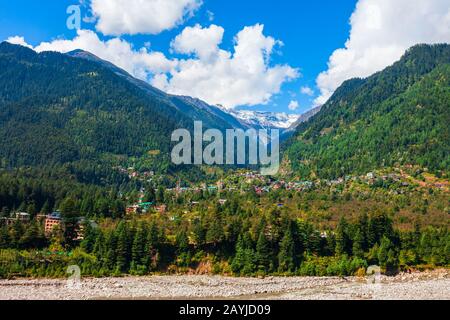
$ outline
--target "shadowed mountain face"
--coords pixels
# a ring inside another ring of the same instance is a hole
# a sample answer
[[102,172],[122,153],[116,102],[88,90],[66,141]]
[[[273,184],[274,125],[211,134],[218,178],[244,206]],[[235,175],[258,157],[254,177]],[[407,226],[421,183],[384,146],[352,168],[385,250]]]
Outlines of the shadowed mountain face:
[[434,171],[450,171],[450,137],[449,133],[450,113],[450,45],[442,45],[419,45],[412,48],[394,65],[366,79],[355,79],[345,82],[315,116],[298,126],[294,135],[285,146],[286,152],[295,174],[305,178],[317,176],[331,178],[353,173],[364,173],[385,166],[392,166],[398,164],[416,164]]
[[75,50],[66,54],[72,57],[84,59],[96,62],[108,68],[115,73],[145,91],[154,98],[159,99],[176,108],[187,116],[195,120],[200,120],[206,123],[208,127],[216,127],[220,129],[229,128],[239,128],[243,129],[256,128],[270,128],[287,129],[297,120],[299,116],[266,112],[242,111],[225,110],[219,107],[210,105],[201,100],[187,96],[179,96],[167,94],[153,87],[146,82],[133,77],[125,71],[107,61],[105,61],[90,53],[82,50]]
[[187,117],[193,121],[203,121],[205,126],[211,128],[223,129],[236,128],[247,128],[248,126],[219,108],[214,106],[209,105],[203,101],[192,97],[171,95],[167,94],[144,81],[135,78],[124,70],[107,61],[103,60],[88,52],[81,50],[78,50],[67,53],[67,55],[75,58],[79,58],[95,62],[107,68],[149,94],[152,99],[157,99],[168,105],[168,106],[176,109],[181,112]]
[[191,129],[195,120],[203,121],[204,128],[215,128],[223,130],[229,128],[246,128],[238,120],[217,108],[192,98],[168,95],[152,87],[143,81],[135,79],[123,70],[84,51],[75,51],[66,55],[52,52],[37,53],[27,48],[2,42],[0,50],[0,157],[2,164],[7,166],[59,164],[84,160],[93,161],[147,157],[150,151],[153,156],[146,160],[150,167],[165,168],[169,167],[170,139],[173,130],[181,128]]

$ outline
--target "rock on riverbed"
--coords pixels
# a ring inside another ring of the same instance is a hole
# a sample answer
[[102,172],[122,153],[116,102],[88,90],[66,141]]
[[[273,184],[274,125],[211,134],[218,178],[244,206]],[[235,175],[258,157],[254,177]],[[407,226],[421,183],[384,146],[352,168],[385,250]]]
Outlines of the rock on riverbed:
[[217,276],[165,276],[82,279],[80,284],[69,285],[67,281],[62,280],[36,279],[0,280],[0,299],[29,300],[65,300],[114,299],[261,299],[305,300],[312,299],[445,299],[450,299],[450,270],[436,270],[422,273],[402,274],[395,277],[380,276],[373,284],[373,279],[368,279],[352,277],[345,278],[333,277],[269,277],[264,279],[246,278],[232,278]]

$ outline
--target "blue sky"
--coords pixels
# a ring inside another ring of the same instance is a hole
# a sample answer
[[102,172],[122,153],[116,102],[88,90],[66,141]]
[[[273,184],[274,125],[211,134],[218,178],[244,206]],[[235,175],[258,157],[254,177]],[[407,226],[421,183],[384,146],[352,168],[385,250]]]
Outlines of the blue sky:
[[[117,38],[130,44],[136,52],[147,44],[148,52],[162,53],[166,60],[187,59],[193,56],[176,49],[170,43],[188,27],[197,27],[196,31],[203,32],[212,25],[219,27],[217,31],[223,30],[223,39],[219,44],[219,48],[233,55],[236,35],[245,28],[260,24],[264,25],[263,36],[281,41],[284,45],[274,45],[266,67],[287,66],[298,71],[297,76],[282,80],[280,93],[270,84],[262,88],[253,88],[253,83],[243,83],[248,87],[248,91],[256,90],[249,99],[236,99],[229,103],[232,107],[256,110],[267,110],[279,112],[302,113],[315,105],[314,99],[322,95],[325,99],[345,79],[354,76],[366,76],[392,63],[414,42],[448,42],[450,38],[447,32],[435,39],[433,27],[422,23],[416,38],[414,26],[408,31],[408,24],[415,21],[402,22],[400,16],[397,20],[387,21],[393,11],[415,10],[408,4],[412,1],[399,0],[397,5],[392,5],[392,1],[382,0],[360,0],[361,4],[356,8],[358,0],[337,1],[333,0],[305,1],[280,0],[274,1],[262,0],[202,0],[167,0],[175,2],[196,2],[197,8],[169,27],[161,30],[130,35],[124,32],[113,35],[99,31],[97,21],[89,23],[82,22],[81,29],[94,31],[102,42]],[[77,32],[66,27],[67,13],[67,6],[81,4],[78,0],[39,1],[29,0],[0,1],[0,41],[15,36],[23,37],[26,42],[34,47],[43,42],[51,42],[57,39],[75,39]],[[336,59],[336,70],[341,70],[339,63],[350,69],[337,77],[335,72],[331,72],[317,87],[317,78],[321,72],[333,70],[328,64],[336,49],[345,48],[345,53],[353,58],[360,56],[362,62],[369,58],[364,55],[368,46],[381,53],[374,63],[359,64],[352,67],[348,60],[341,62],[342,58]],[[450,12],[448,1],[438,0],[429,0],[433,5],[428,8],[430,14],[438,11],[445,16],[446,12]],[[210,103],[221,100],[225,92],[214,93],[214,89],[203,86],[192,91],[197,92],[211,91],[211,95],[205,94]],[[403,42],[395,38],[390,39],[391,30],[397,27],[408,33],[409,42]],[[83,17],[90,16],[91,0],[84,0],[81,8]],[[357,35],[367,33],[368,38],[374,37],[374,42],[362,43]],[[151,81],[153,66],[145,66],[144,76]],[[300,93],[302,87],[308,87],[314,90],[314,96]],[[188,90],[173,81],[170,85],[171,90]],[[421,12],[410,12],[410,18],[424,19]],[[299,106],[296,110],[289,110],[288,106],[291,102],[297,102]],[[346,46],[352,28],[355,39]],[[141,12],[152,20],[152,12]],[[254,33],[250,33],[246,41],[250,42]],[[383,29],[384,24],[389,25],[390,30]],[[356,16],[350,25],[352,13]],[[360,65],[369,65],[365,69],[361,69]],[[241,95],[235,90],[231,95]],[[112,2],[119,2],[122,0],[106,0]],[[265,102],[260,103],[250,102],[260,100]],[[210,80],[221,82],[221,78]]]

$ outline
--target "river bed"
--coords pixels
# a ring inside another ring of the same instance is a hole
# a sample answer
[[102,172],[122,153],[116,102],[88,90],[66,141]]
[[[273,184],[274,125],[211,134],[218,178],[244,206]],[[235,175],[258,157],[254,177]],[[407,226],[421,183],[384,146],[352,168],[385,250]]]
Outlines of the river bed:
[[344,277],[268,277],[263,279],[251,278],[236,278],[217,276],[161,276],[84,279],[79,282],[70,282],[66,280],[42,279],[32,279],[0,280],[0,300],[88,300],[101,299],[114,300],[131,299],[135,300],[192,299],[260,300],[378,300],[450,300],[450,270],[443,270],[406,274],[400,274],[394,277],[383,276],[366,278]]

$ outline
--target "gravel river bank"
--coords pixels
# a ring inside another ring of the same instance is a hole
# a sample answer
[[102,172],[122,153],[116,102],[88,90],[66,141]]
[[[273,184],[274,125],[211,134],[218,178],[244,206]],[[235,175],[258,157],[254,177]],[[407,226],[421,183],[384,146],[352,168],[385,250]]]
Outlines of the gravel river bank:
[[267,299],[299,300],[374,299],[435,300],[433,299],[450,300],[450,270],[436,270],[427,272],[407,274],[400,274],[394,277],[381,276],[377,278],[365,278],[348,277],[344,278],[334,277],[292,277],[288,278],[278,277],[269,277],[264,279],[246,278],[232,278],[217,276],[165,276],[82,279],[80,284],[71,287],[66,280],[34,279],[0,280],[0,300],[75,300],[106,299],[142,299],[146,300],[177,299],[248,299],[252,300]]

